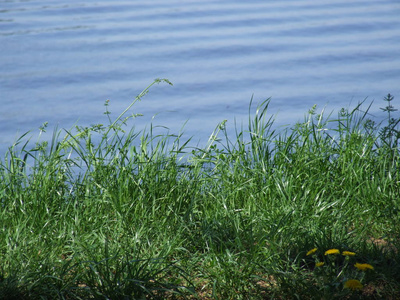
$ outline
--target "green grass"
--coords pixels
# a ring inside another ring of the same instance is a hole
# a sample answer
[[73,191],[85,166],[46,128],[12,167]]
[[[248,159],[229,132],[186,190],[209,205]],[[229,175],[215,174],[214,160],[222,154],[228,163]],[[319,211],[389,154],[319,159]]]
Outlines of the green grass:
[[[352,109],[342,109],[337,116],[317,114],[314,106],[306,115],[304,121],[279,129],[274,125],[274,116],[268,115],[269,99],[256,107],[250,102],[248,128],[228,128],[225,122],[218,124],[205,147],[193,147],[190,140],[183,140],[181,133],[173,135],[152,124],[145,131],[128,130],[139,115],[129,115],[128,110],[145,95],[151,86],[166,80],[156,80],[139,95],[119,117],[112,119],[106,102],[109,124],[74,128],[70,130],[54,130],[52,140],[30,143],[24,134],[8,151],[0,162],[0,299],[316,299],[398,299],[400,287],[400,219],[399,120],[392,105],[393,97],[388,94],[383,114],[387,117],[383,124],[376,124],[369,118],[368,109],[362,110],[361,104]],[[355,252],[354,262],[371,264],[375,269],[362,273],[340,255],[329,257],[322,254],[330,248]],[[344,283],[353,276],[362,282],[362,290],[343,289]],[[315,268],[315,260],[333,264],[331,269]],[[305,254],[312,248],[319,248],[313,258]]]

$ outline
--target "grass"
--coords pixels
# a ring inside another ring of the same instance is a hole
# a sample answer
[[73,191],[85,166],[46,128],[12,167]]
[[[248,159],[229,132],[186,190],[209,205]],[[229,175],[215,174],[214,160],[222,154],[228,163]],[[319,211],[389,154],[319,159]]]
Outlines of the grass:
[[[0,299],[361,299],[398,299],[400,287],[400,214],[399,130],[392,95],[385,96],[387,106],[382,109],[387,118],[383,124],[377,124],[369,118],[368,109],[362,110],[361,104],[350,110],[344,108],[335,116],[316,113],[316,106],[310,110],[303,121],[278,131],[274,126],[274,116],[268,116],[269,99],[255,107],[250,102],[248,128],[227,128],[225,122],[219,124],[204,147],[192,147],[189,140],[182,140],[182,134],[171,134],[152,124],[144,131],[127,130],[139,115],[129,115],[128,110],[147,93],[151,86],[167,80],[156,80],[140,94],[120,116],[113,120],[105,102],[109,125],[77,126],[71,130],[55,130],[50,141],[38,140],[32,145],[25,134],[11,146],[0,163],[0,241]],[[371,265],[374,269],[358,270],[354,263]],[[338,249],[338,255],[323,255],[328,249]],[[343,251],[355,252],[353,257],[342,255]],[[312,255],[306,252],[318,248]]]

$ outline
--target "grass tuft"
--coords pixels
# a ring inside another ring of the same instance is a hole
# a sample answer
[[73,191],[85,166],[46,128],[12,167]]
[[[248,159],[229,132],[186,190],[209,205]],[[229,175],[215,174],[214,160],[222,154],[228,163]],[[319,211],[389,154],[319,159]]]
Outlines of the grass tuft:
[[[156,80],[141,92],[117,118],[112,119],[107,100],[105,106],[108,125],[95,124],[88,127],[76,126],[69,130],[55,129],[51,140],[31,142],[26,133],[10,147],[0,162],[0,239],[0,299],[322,299],[395,299],[400,297],[400,229],[399,118],[393,105],[394,97],[389,94],[384,98],[386,105],[382,110],[387,117],[383,123],[377,125],[362,102],[352,109],[341,109],[337,115],[316,112],[313,106],[302,121],[279,130],[274,125],[275,116],[268,115],[269,99],[255,106],[250,101],[248,125],[246,129],[235,127],[233,139],[225,120],[218,124],[204,147],[194,147],[179,134],[170,134],[166,128],[150,124],[147,130],[137,131],[132,125],[140,115],[128,113],[155,83],[171,83],[167,80]],[[47,130],[46,122],[40,129],[41,134]]]

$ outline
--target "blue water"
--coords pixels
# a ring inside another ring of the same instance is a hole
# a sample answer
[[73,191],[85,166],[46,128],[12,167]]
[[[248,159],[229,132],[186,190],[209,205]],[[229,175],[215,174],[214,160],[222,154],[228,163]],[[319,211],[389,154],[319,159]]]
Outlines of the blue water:
[[400,100],[400,2],[384,0],[329,0],[313,1],[309,0],[277,1],[254,0],[250,1],[217,0],[165,1],[158,0],[140,1],[77,1],[18,1],[0,1],[0,154],[20,135],[31,129],[35,137],[41,124],[48,121],[50,129],[56,126],[69,129],[76,123],[83,125],[106,122],[103,103],[109,98],[112,117],[118,116],[137,94],[156,78],[167,78],[175,85],[157,85],[131,112],[145,115],[135,120],[138,129],[148,125],[153,115],[158,114],[154,122],[169,127],[171,132],[178,132],[187,119],[186,136],[205,142],[217,124],[227,118],[227,127],[233,127],[234,121],[246,123],[248,107],[251,98],[258,102],[271,97],[270,113],[277,113],[277,124],[291,124],[301,119],[312,105],[318,104],[319,109],[335,110],[353,105],[362,100],[375,101],[370,113],[379,117],[379,108],[385,104],[380,100],[388,93],[394,94],[396,100]]

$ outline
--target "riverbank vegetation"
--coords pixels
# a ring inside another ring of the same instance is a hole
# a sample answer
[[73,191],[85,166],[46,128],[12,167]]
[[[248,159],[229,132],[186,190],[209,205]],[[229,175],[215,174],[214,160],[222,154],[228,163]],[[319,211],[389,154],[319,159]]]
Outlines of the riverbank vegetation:
[[[336,116],[316,112],[316,107],[311,108],[303,121],[281,129],[274,127],[274,116],[268,115],[268,100],[255,107],[250,104],[248,125],[244,128],[229,128],[225,122],[218,124],[205,147],[195,147],[180,134],[159,134],[160,130],[152,125],[140,133],[130,128],[137,115],[130,115],[131,107],[143,97],[152,85],[165,80],[157,80],[138,96],[119,117],[113,119],[106,102],[109,124],[55,131],[51,140],[28,143],[24,135],[11,147],[0,163],[0,299],[400,299],[400,221],[399,118],[393,106],[393,96],[387,94],[382,110],[386,120],[378,124],[360,104],[352,109],[341,109]],[[228,130],[235,130],[233,139]]]

